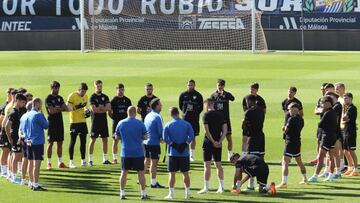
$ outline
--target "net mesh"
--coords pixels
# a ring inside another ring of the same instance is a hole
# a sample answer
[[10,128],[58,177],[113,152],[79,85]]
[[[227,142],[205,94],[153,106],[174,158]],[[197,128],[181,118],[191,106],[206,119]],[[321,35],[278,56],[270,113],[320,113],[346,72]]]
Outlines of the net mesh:
[[[154,3],[153,10],[149,7],[143,10],[141,0],[125,0],[121,10],[120,0],[84,0],[84,6],[85,32],[83,41],[85,50],[89,51],[104,50],[251,50],[252,46],[252,37],[251,12],[234,12],[223,6],[223,9],[214,11],[208,11],[217,7],[217,1],[207,0],[198,0],[197,3],[193,2],[193,11],[198,12],[195,14],[188,14],[184,15],[179,11],[181,6],[179,0],[159,0]],[[267,45],[265,36],[261,24],[261,13],[256,11],[256,28],[255,30],[256,50],[267,50]],[[166,8],[171,14],[164,14]],[[121,13],[115,11],[121,11]]]

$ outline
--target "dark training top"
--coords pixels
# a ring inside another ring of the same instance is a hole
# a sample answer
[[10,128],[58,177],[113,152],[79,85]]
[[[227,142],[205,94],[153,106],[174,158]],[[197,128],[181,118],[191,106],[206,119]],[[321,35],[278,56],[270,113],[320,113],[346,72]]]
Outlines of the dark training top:
[[253,107],[249,109],[245,112],[244,119],[246,122],[247,123],[245,131],[249,134],[247,136],[251,137],[253,135],[263,134],[263,126],[265,117],[264,110],[257,106],[253,106]]
[[298,104],[299,106],[299,110],[303,110],[303,107],[301,101],[294,97],[293,99],[286,98],[281,104],[282,108],[283,112],[284,110],[285,116],[285,121],[284,123],[286,124],[288,119],[289,119],[290,116],[288,111],[288,107],[292,102],[293,104],[293,102]]
[[7,101],[6,101],[2,103],[0,107],[0,115],[3,115],[4,117],[5,113],[5,109],[8,103]]
[[127,118],[127,109],[132,105],[131,101],[128,97],[124,96],[123,97],[115,96],[111,101],[111,108],[113,112],[112,119],[115,121],[113,122],[117,122],[126,118]]
[[[265,101],[260,95],[256,95],[256,106],[257,106],[264,110],[265,108],[266,110],[266,105]],[[246,98],[247,96],[243,98],[243,103],[242,101],[243,109],[244,111],[248,110],[247,104],[246,102]]]
[[299,115],[295,115],[297,116],[293,116],[288,119],[286,126],[288,130],[286,134],[285,132],[286,139],[285,137],[286,140],[291,142],[296,143],[300,142],[301,132],[301,131],[304,126],[304,119]]
[[[106,105],[106,104],[110,103],[109,98],[108,96],[102,93],[99,95],[98,95],[95,93],[91,95],[90,100],[90,104],[95,106],[98,107],[101,105],[105,107]],[[92,117],[92,123],[100,123],[105,122],[107,121],[106,112],[104,113],[94,113]]]
[[331,108],[331,109],[325,112],[318,125],[319,128],[321,128],[322,136],[326,136],[328,138],[332,139],[336,139],[337,118],[337,115],[335,111]]
[[183,119],[191,123],[198,122],[199,122],[199,118],[200,114],[203,110],[203,98],[201,94],[195,90],[190,92],[188,91],[182,92],[179,98],[179,107],[180,109],[183,113]]
[[153,99],[158,98],[154,95],[153,94],[151,98],[150,96],[150,98],[145,95],[143,97],[142,96],[138,102],[137,107],[141,109],[141,117],[144,122],[144,120],[145,118],[148,113],[151,112],[150,103]]
[[333,110],[336,112],[337,118],[336,134],[339,136],[341,135],[341,128],[340,124],[341,126],[342,110],[342,106],[340,102],[338,102],[333,106]]
[[[209,131],[215,141],[219,141],[222,135],[222,129],[224,124],[226,124],[226,120],[225,122],[224,117],[220,112],[214,111],[209,111],[203,114],[203,122],[204,124],[208,124]],[[211,141],[209,140],[207,136],[205,136],[204,139],[204,143],[212,145]]]
[[349,121],[345,123],[344,129],[345,133],[345,135],[349,136],[356,136],[356,132],[357,128],[356,126],[357,112],[357,108],[352,103],[348,108],[346,114],[348,115],[349,119]]
[[10,128],[10,133],[13,139],[16,140],[19,138],[18,131],[19,133],[20,119],[22,115],[23,115],[19,109],[13,108],[10,112],[8,116],[9,121],[13,122],[12,123],[11,130]]
[[262,158],[256,155],[248,154],[244,156],[241,159],[236,162],[235,167],[238,168],[242,168],[246,174],[247,174],[252,177],[255,177],[261,175],[263,174],[258,174],[260,170],[258,169],[262,169],[266,164]]
[[50,95],[47,96],[45,102],[46,108],[48,115],[48,119],[49,123],[53,123],[57,125],[63,125],[63,121],[62,112],[59,112],[55,114],[50,114],[49,111],[49,107],[60,108],[61,108],[64,103],[65,105],[65,103],[62,97],[58,95],[55,96],[50,94]]
[[217,91],[211,95],[211,98],[215,100],[215,104],[214,106],[216,111],[218,111],[222,113],[223,114],[226,121],[227,122],[231,121],[230,120],[229,103],[229,101],[234,101],[235,99],[235,97],[229,92],[223,91],[223,93],[221,96]]

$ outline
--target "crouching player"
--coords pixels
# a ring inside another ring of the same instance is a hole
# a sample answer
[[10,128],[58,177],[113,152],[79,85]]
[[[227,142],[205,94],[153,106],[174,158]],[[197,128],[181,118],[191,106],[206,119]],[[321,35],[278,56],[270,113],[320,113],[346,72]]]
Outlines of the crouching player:
[[189,145],[194,138],[194,132],[192,128],[191,124],[186,121],[179,118],[179,109],[173,106],[170,110],[171,117],[174,119],[168,123],[167,123],[163,131],[163,140],[170,146],[168,149],[169,160],[168,164],[169,178],[169,194],[164,199],[174,199],[174,189],[176,172],[180,170],[183,174],[183,178],[185,186],[185,199],[190,199],[190,181],[189,172],[190,166],[189,159],[190,161],[189,152]]
[[285,136],[285,148],[282,163],[282,183],[277,188],[287,188],[288,167],[292,157],[294,157],[298,165],[303,176],[303,181],[300,182],[300,184],[307,184],[306,169],[302,161],[301,156],[301,131],[304,126],[304,122],[303,118],[299,115],[299,105],[293,102],[288,106],[288,110],[290,115],[290,117],[287,122],[283,129]]
[[[269,170],[268,166],[261,157],[252,154],[248,154],[244,156],[240,159],[240,155],[236,152],[230,159],[231,164],[234,165],[236,169],[234,177],[234,183],[232,193],[236,193],[239,194],[241,186],[251,178],[256,178],[259,185],[259,193],[268,193],[271,195],[276,195],[275,183],[273,182],[269,185],[267,182],[269,174]],[[246,175],[243,179],[242,177],[242,173],[245,173]]]

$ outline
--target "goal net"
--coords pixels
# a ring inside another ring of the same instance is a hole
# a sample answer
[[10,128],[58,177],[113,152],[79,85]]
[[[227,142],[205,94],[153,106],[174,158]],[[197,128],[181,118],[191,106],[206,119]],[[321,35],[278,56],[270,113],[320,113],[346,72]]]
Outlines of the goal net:
[[81,51],[115,50],[247,50],[260,51],[267,50],[267,45],[265,36],[261,24],[261,12],[241,11],[237,8],[242,7],[248,7],[252,0],[80,0],[82,25],[81,40]]

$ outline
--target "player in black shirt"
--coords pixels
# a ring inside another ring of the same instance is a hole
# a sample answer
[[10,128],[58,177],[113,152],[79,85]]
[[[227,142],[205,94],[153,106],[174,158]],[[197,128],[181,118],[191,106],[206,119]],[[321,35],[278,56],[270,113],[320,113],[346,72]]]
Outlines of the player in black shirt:
[[[336,134],[336,142],[334,146],[334,158],[336,170],[334,177],[335,178],[341,178],[341,171],[340,154],[343,150],[342,147],[343,137],[342,139],[341,127],[342,109],[342,105],[338,100],[339,96],[333,92],[329,92],[325,94],[333,99],[334,106],[333,104],[333,110],[335,111],[337,119]],[[325,167],[329,165],[329,163],[331,160],[326,161],[327,165]]]
[[92,119],[91,136],[90,134],[91,140],[89,144],[89,161],[88,165],[93,167],[92,154],[93,156],[94,146],[96,140],[99,136],[102,138],[103,148],[103,164],[112,164],[108,159],[107,153],[108,149],[108,138],[109,136],[107,120],[107,112],[111,111],[111,106],[110,101],[108,96],[102,93],[102,84],[103,84],[101,80],[94,81],[95,93],[90,96],[90,101],[92,112],[91,121]]
[[7,105],[11,100],[12,99],[11,92],[13,89],[14,88],[9,88],[7,91],[7,97],[6,101],[3,102],[0,106],[0,126],[3,120],[3,116],[5,116],[5,109]]
[[[284,126],[286,124],[288,119],[289,119],[290,115],[289,116],[288,108],[289,104],[294,102],[298,104],[299,106],[299,114],[302,118],[303,116],[303,107],[301,101],[296,98],[295,96],[297,92],[297,88],[295,87],[290,87],[288,91],[288,97],[281,103],[282,109],[284,113],[285,118],[284,122]],[[285,134],[283,134],[283,138],[285,141]]]
[[221,79],[218,79],[217,84],[217,90],[211,96],[211,97],[215,102],[215,110],[221,112],[223,115],[226,121],[227,125],[227,133],[226,138],[228,142],[228,147],[227,145],[228,151],[228,161],[232,155],[232,139],[231,134],[232,134],[230,117],[229,102],[229,101],[233,101],[236,99],[235,98],[231,93],[224,90],[225,84],[225,80]]
[[[5,114],[5,109],[8,104],[8,103],[12,101],[12,97],[11,92],[12,92],[14,88],[9,88],[7,91],[7,97],[6,101],[3,102],[0,107],[0,127],[2,130],[2,126],[1,126],[3,122]],[[1,138],[0,141],[1,143]]]
[[[333,109],[333,99],[329,96],[324,96],[321,100],[321,106],[323,109],[323,115],[318,125],[319,128],[321,128],[321,133],[320,150],[318,154],[318,161],[314,175],[307,181],[312,182],[317,182],[318,176],[323,166],[324,160],[327,153],[329,152],[330,160],[333,160],[334,147],[336,140],[336,135],[337,117],[336,113]],[[330,168],[330,175],[324,180],[331,181],[334,177],[333,170],[331,170],[335,168],[334,163],[335,162],[331,162]]]
[[298,165],[303,176],[303,181],[299,184],[307,184],[306,169],[302,161],[301,156],[301,131],[304,126],[304,122],[303,118],[299,114],[299,106],[296,102],[289,104],[288,109],[290,116],[286,124],[283,128],[284,133],[286,137],[285,140],[285,148],[283,156],[282,165],[282,183],[277,187],[282,188],[287,188],[288,167],[291,160],[294,157]]
[[[254,154],[262,158],[264,157],[265,153],[265,139],[263,131],[263,125],[265,117],[265,112],[261,108],[256,105],[256,96],[252,95],[248,95],[246,98],[246,102],[249,109],[245,112],[244,119],[242,125],[243,134],[242,145],[242,155],[249,154]],[[249,182],[249,186],[246,190],[250,191],[254,191],[254,180],[252,177]]]
[[355,154],[356,146],[357,128],[356,124],[357,114],[357,110],[356,106],[352,103],[353,97],[354,96],[350,93],[345,93],[344,98],[344,104],[346,107],[346,112],[344,112],[343,121],[345,122],[344,131],[344,138],[343,147],[345,150],[345,155],[348,161],[348,170],[343,174],[346,176],[359,176],[358,165],[358,161],[356,153]]
[[111,105],[111,112],[110,110],[109,115],[113,120],[112,128],[113,140],[112,150],[113,152],[113,164],[117,164],[118,145],[119,141],[119,137],[116,136],[115,131],[116,127],[119,122],[120,121],[126,118],[127,118],[127,110],[132,104],[130,99],[124,95],[125,89],[123,84],[119,83],[116,87],[117,95],[112,99],[110,103]]
[[217,169],[217,173],[219,178],[219,187],[216,193],[222,193],[224,190],[224,175],[222,166],[221,162],[222,142],[226,136],[227,130],[227,125],[223,115],[219,112],[214,110],[214,101],[211,97],[205,101],[205,103],[207,112],[203,114],[203,120],[205,132],[205,135],[203,143],[204,172],[204,188],[197,194],[203,194],[208,192],[209,188],[209,182],[211,174],[211,161],[214,160]]
[[[323,114],[323,110],[321,106],[321,99],[324,95],[325,96],[326,91],[325,88],[328,83],[323,83],[320,88],[321,93],[322,97],[319,98],[317,102],[317,104],[315,108],[314,113],[315,115],[319,115],[320,119],[321,119]],[[320,146],[321,134],[321,129],[319,128],[317,128],[316,137],[317,135],[317,144],[316,153],[318,154]],[[309,162],[314,165],[316,165],[318,162],[317,158],[314,159]]]
[[[230,160],[231,164],[234,165],[236,169],[234,177],[233,190],[230,192],[239,194],[241,186],[247,181],[251,178],[256,178],[259,185],[259,193],[268,193],[272,195],[276,195],[275,183],[273,181],[270,185],[267,183],[269,174],[269,168],[262,158],[256,155],[249,154],[241,157],[241,159],[239,153],[235,153]],[[243,179],[242,177],[242,173],[245,173],[246,175]]]
[[[189,80],[187,84],[187,88],[188,88],[186,91],[182,92],[179,98],[179,107],[183,113],[183,119],[187,121],[191,124],[194,131],[194,135],[198,137],[200,129],[199,120],[200,114],[203,110],[203,98],[201,94],[197,91],[195,89],[195,81],[193,80]],[[190,161],[194,161],[194,157],[196,142],[196,138],[195,136],[191,144],[190,157]]]
[[[56,81],[53,81],[50,86],[51,88],[51,94],[49,94],[45,100],[46,109],[48,114],[48,120],[49,124],[48,133],[48,141],[49,143],[47,147],[47,158],[48,162],[47,167],[48,170],[52,169],[51,160],[53,143],[57,141],[57,145],[58,167],[61,168],[67,168],[67,166],[63,163],[62,158],[62,147],[64,139],[64,128],[62,112],[67,111],[67,107],[65,103],[63,98],[59,94],[60,87],[60,83]],[[26,107],[25,110],[26,112]]]
[[8,163],[8,159],[10,155],[11,149],[11,143],[9,143],[8,137],[5,130],[6,123],[8,119],[8,115],[10,112],[15,101],[15,97],[18,92],[17,89],[11,89],[10,94],[11,95],[7,98],[8,103],[3,111],[2,121],[0,124],[1,128],[0,137],[0,148],[2,149],[1,158],[1,165],[0,165],[2,169],[1,171],[1,175],[2,177],[6,177],[10,174],[7,174],[9,165]]
[[13,182],[20,183],[20,179],[16,177],[17,172],[18,168],[18,163],[22,158],[22,152],[21,141],[19,138],[19,133],[20,119],[22,115],[20,108],[21,108],[25,107],[27,99],[26,98],[23,94],[17,94],[15,99],[14,108],[13,108],[8,116],[8,120],[5,127],[6,132],[9,142],[11,146],[11,151],[13,152],[10,156],[9,170],[10,172],[10,180]]
[[151,112],[150,103],[153,99],[158,98],[154,95],[153,94],[153,85],[150,83],[146,83],[145,86],[146,95],[142,96],[138,102],[137,107],[137,113],[141,115],[142,120],[143,122],[145,118],[148,113]]
[[[252,83],[249,88],[250,90],[250,94],[256,96],[256,105],[262,109],[266,114],[266,104],[264,99],[259,95],[257,93],[259,89],[259,84],[257,83]],[[242,104],[244,112],[248,109],[246,101],[246,95],[243,99]]]
[[252,95],[248,95],[246,98],[247,106],[248,104],[248,109],[245,113],[244,118],[242,125],[243,132],[245,132],[243,135],[243,143],[242,148],[243,154],[248,153],[257,155],[261,157],[265,156],[265,140],[263,130],[263,126],[265,117],[265,113],[261,108],[256,105],[256,96]]

